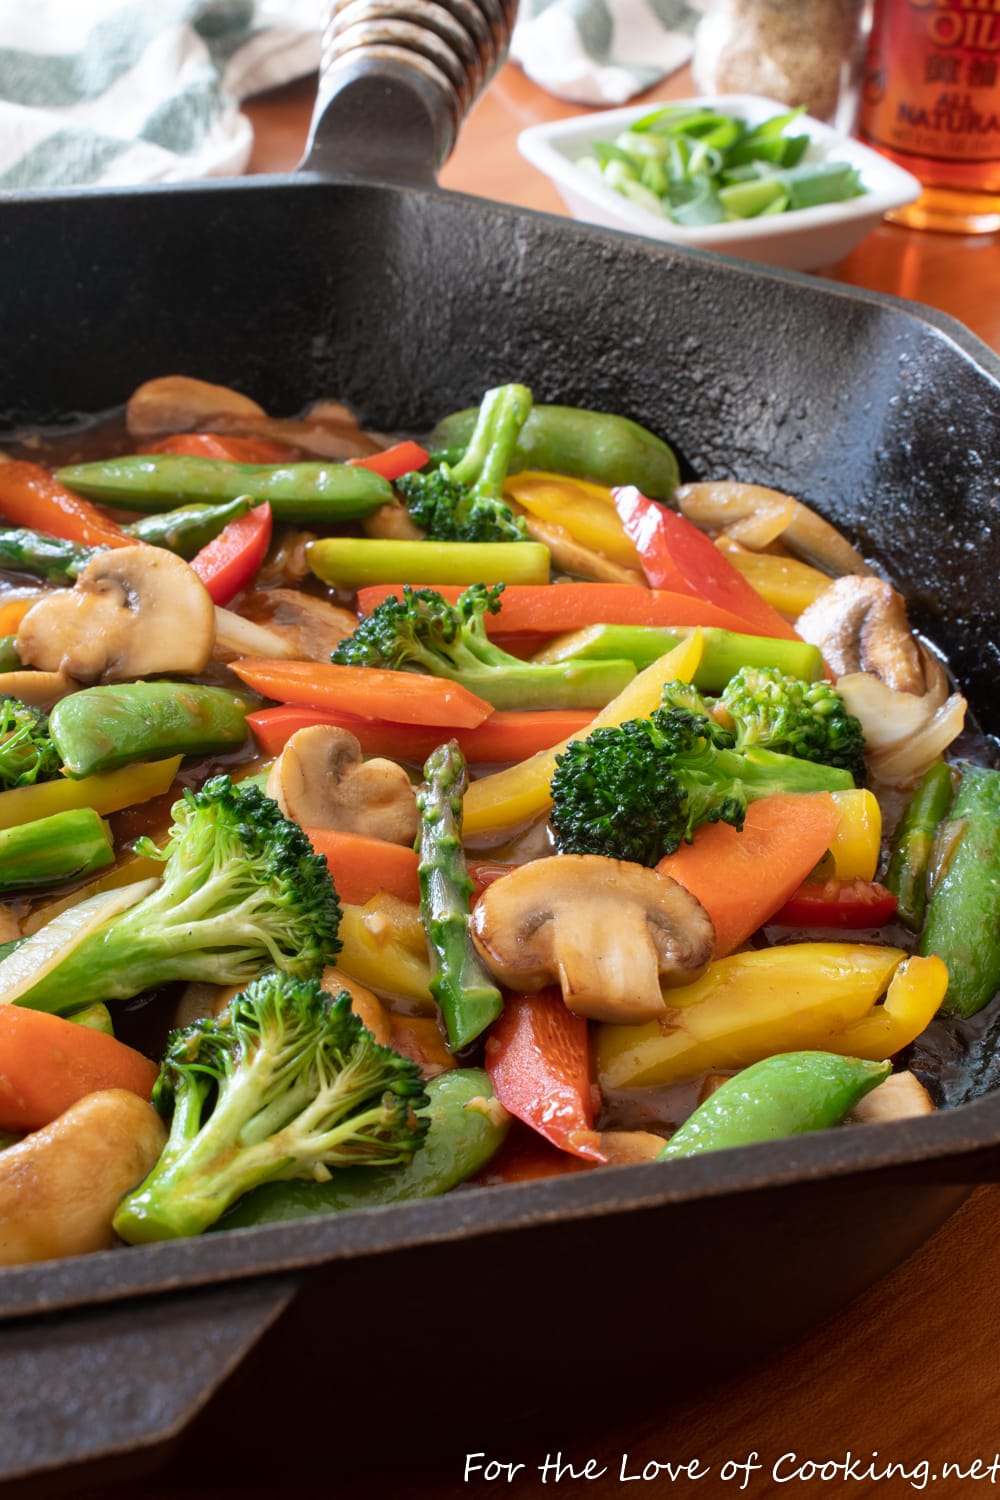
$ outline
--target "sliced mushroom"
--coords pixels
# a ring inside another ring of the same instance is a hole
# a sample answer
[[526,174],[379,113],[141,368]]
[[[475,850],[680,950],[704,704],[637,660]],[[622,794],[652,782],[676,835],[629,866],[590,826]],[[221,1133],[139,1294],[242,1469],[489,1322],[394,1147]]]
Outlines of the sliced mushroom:
[[856,672],[870,672],[893,689],[922,697],[928,686],[923,654],[910,630],[903,598],[886,582],[873,576],[863,577],[851,575],[839,579],[799,616],[795,627],[803,639],[819,647],[825,661],[837,677]]
[[860,1123],[869,1123],[921,1116],[934,1112],[934,1105],[928,1092],[911,1071],[903,1071],[891,1075],[856,1105],[850,1115],[850,1121]]
[[157,378],[144,383],[137,388],[126,405],[126,426],[131,437],[142,440],[150,440],[209,425],[217,417],[226,414],[242,417],[266,417],[264,409],[249,397],[227,387],[184,376],[176,375]]
[[800,558],[835,576],[845,574],[868,575],[870,570],[861,555],[836,529],[799,500],[764,486],[725,481],[688,484],[679,487],[674,495],[683,515],[705,530],[724,530],[749,546],[765,545],[761,538],[766,536],[768,543],[778,537]]
[[641,1130],[615,1130],[600,1132],[598,1137],[600,1150],[608,1165],[630,1165],[657,1159],[666,1145],[665,1138],[652,1132]]
[[362,522],[362,528],[366,536],[378,539],[401,540],[422,540],[426,534],[414,522],[405,506],[400,501],[390,501],[382,506]]
[[257,589],[246,595],[239,605],[239,614],[244,618],[263,626],[276,636],[284,639],[294,651],[295,657],[302,660],[327,661],[337,645],[357,628],[358,618],[354,612],[334,605],[322,598],[297,590],[281,588]]
[[186,562],[162,548],[139,544],[100,552],[83,569],[72,588],[52,591],[29,611],[20,624],[16,648],[21,662],[48,672],[62,672],[83,683],[122,681],[156,673],[198,674],[210,658],[215,639],[215,609],[206,588]]
[[713,954],[715,938],[712,922],[698,900],[671,878],[647,867],[594,855],[559,855],[525,864],[488,886],[477,903],[472,917],[472,936],[482,958],[500,984],[529,992],[558,981],[568,1009],[596,1020],[639,1024],[667,1014],[660,986],[686,984],[701,976]]
[[360,428],[355,417],[344,407],[327,402],[317,404],[307,420],[271,418],[257,402],[233,389],[184,376],[175,375],[150,380],[135,390],[126,407],[126,423],[130,435],[141,441],[150,441],[180,432],[201,430],[277,441],[319,457],[338,459],[369,455],[382,446]]
[[324,968],[321,978],[322,988],[334,997],[344,990],[351,996],[351,1007],[366,1028],[380,1045],[392,1046],[392,1022],[391,1017],[379,998],[368,988],[333,965]]
[[417,815],[414,789],[406,772],[394,762],[377,757],[364,762],[359,741],[351,732],[330,725],[318,725],[297,731],[290,737],[268,775],[267,791],[288,817],[306,827],[362,833],[395,843],[413,845],[417,830]]

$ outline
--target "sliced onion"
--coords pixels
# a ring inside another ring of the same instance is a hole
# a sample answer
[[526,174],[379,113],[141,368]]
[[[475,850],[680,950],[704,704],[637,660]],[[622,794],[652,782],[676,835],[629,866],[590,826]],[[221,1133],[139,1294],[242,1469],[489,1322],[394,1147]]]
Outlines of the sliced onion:
[[927,722],[939,709],[944,701],[946,689],[942,678],[927,694],[920,696],[893,689],[872,673],[858,672],[846,674],[838,678],[836,686],[849,712],[858,718],[862,725],[868,750],[877,751],[896,746],[922,731]]
[[872,571],[854,547],[831,525],[799,500],[767,487],[728,481],[686,484],[675,491],[678,505],[685,516],[703,529],[724,529],[749,546],[748,531],[734,532],[734,525],[747,526],[759,515],[770,519],[763,522],[766,531],[784,505],[788,507],[789,517],[783,529],[768,537],[771,542],[778,535],[797,556],[834,576],[849,574],[869,575]]
[[922,728],[906,741],[874,753],[868,759],[873,777],[889,786],[903,786],[916,782],[962,732],[967,706],[965,698],[960,693],[954,693],[929,718]]
[[216,626],[215,655],[220,652],[271,659],[297,659],[299,654],[294,642],[284,635],[242,617],[231,611],[216,606],[215,613]]

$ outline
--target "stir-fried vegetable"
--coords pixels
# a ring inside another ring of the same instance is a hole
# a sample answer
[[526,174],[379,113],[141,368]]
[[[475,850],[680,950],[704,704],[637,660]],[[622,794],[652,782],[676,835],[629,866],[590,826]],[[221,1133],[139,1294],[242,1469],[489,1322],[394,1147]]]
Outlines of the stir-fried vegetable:
[[[145,451],[49,471],[16,455],[0,476],[0,622],[9,633],[7,692],[0,705],[0,983],[0,1128],[29,1134],[0,1154],[0,1211],[20,1220],[4,1241],[13,1260],[163,1238],[439,1194],[470,1178],[516,1180],[517,1162],[488,1168],[512,1117],[544,1147],[532,1173],[679,1157],[836,1126],[869,1089],[905,1078],[906,1051],[935,1020],[963,1047],[962,1017],[990,1004],[999,985],[996,769],[946,759],[966,703],[910,629],[902,599],[834,530],[790,496],[744,484],[678,485],[677,461],[664,439],[619,415],[535,404],[526,386],[501,385],[420,442],[381,445],[349,423],[274,421],[239,394],[170,379],[139,392],[129,414]],[[61,1213],[74,1178],[87,1212],[62,1226],[20,1187],[21,1162],[51,1172]],[[916,1083],[884,1094],[872,1118],[932,1107]],[[982,1051],[1000,1030],[989,1015],[972,1042],[979,1077],[992,1076]],[[776,584],[788,548],[806,558],[794,587]],[[210,430],[214,410],[249,423],[246,436]],[[931,762],[883,862],[905,792]],[[749,145],[776,154],[781,135],[759,131]],[[113,1036],[130,996],[128,1046]],[[852,927],[865,942],[831,941]]]

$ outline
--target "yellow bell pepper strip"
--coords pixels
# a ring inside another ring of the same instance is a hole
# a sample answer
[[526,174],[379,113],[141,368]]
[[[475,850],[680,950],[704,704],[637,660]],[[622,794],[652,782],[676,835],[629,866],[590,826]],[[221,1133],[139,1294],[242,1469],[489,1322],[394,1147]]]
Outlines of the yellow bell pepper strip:
[[741,953],[712,962],[702,979],[668,993],[669,1014],[661,1020],[639,1026],[600,1025],[597,1037],[598,1074],[602,1089],[660,1085],[697,1077],[703,1072],[740,1069],[775,1053],[816,1049],[858,1056],[865,1036],[853,1024],[874,1021],[873,1035],[881,1035],[883,1050],[870,1054],[882,1060],[909,1044],[931,1020],[940,998],[936,973],[929,971],[926,985],[914,984],[914,1005],[901,1004],[888,1013],[877,1003],[906,954],[896,947],[815,941]]
[[515,501],[529,514],[561,526],[583,545],[624,566],[641,574],[641,560],[616,513],[612,491],[608,488],[588,481],[541,471],[524,471],[505,479],[503,490],[505,498]]
[[857,879],[868,882],[874,880],[880,857],[882,827],[881,810],[877,798],[868,789],[856,788],[831,793],[839,814],[839,821],[829,848],[829,869],[825,862],[815,878],[831,877],[844,881]]
[[[501,835],[545,813],[551,805],[550,785],[556,764],[556,757],[564,752],[569,741],[565,740],[551,749],[539,752],[518,764],[472,782],[465,795],[463,813],[465,839],[488,835]],[[695,629],[689,637],[634,677],[610,704],[594,717],[588,731],[573,737],[582,738],[595,729],[616,726],[630,719],[646,717],[659,705],[664,684],[676,680],[691,682],[702,655],[702,633]]]
[[877,1061],[890,1057],[922,1032],[928,1026],[940,1007],[948,987],[948,970],[943,960],[935,955],[925,957],[914,956],[903,961],[894,975],[883,1003],[875,1007],[870,1015],[848,1025],[837,1040],[836,1050],[852,1056]]
[[417,1006],[423,1014],[436,1015],[437,1007],[430,988],[431,971],[426,939],[418,905],[406,902],[382,891],[363,905],[343,904],[339,934],[342,946],[337,960],[338,966],[344,973],[384,997],[406,1001]]
[[793,558],[748,550],[722,536],[715,543],[735,568],[768,603],[784,616],[794,619],[823,592],[830,587],[832,580],[827,574]]
[[65,810],[89,807],[104,816],[168,792],[183,757],[176,756],[156,763],[140,763],[117,770],[75,780],[63,779],[16,788],[0,793],[0,829],[52,815]]

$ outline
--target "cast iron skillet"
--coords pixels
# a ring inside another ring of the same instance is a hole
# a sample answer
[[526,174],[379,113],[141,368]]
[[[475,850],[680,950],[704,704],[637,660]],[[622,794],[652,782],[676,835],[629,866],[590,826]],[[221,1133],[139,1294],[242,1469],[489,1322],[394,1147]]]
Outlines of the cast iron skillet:
[[[688,475],[751,479],[795,492],[841,526],[909,596],[914,620],[947,654],[990,731],[1000,730],[997,683],[1000,463],[1000,360],[952,320],[892,299],[438,191],[434,179],[471,96],[503,55],[511,0],[355,0],[336,16],[308,163],[294,178],[5,198],[0,205],[0,410],[6,421],[46,423],[120,404],[141,380],[177,371],[240,387],[278,414],[325,394],[345,398],[373,428],[421,430],[499,381],[525,380],[537,397],[624,412],[673,441]],[[670,1165],[614,1169],[397,1207],[13,1270],[0,1275],[0,1480],[35,1476],[50,1495],[60,1475],[94,1460],[148,1462],[220,1388],[244,1428],[267,1401],[269,1432],[305,1435],[351,1432],[363,1456],[372,1378],[400,1354],[399,1300],[416,1298],[413,1400],[394,1403],[393,1431],[417,1459],[444,1426],[456,1440],[548,1402],[559,1389],[579,1392],[582,1369],[601,1385],[690,1386],[724,1337],[728,1360],[753,1355],[843,1303],[919,1245],[1000,1160],[1000,1096],[929,1118],[824,1134]],[[259,1474],[272,1450],[263,1434],[253,1460]]]

